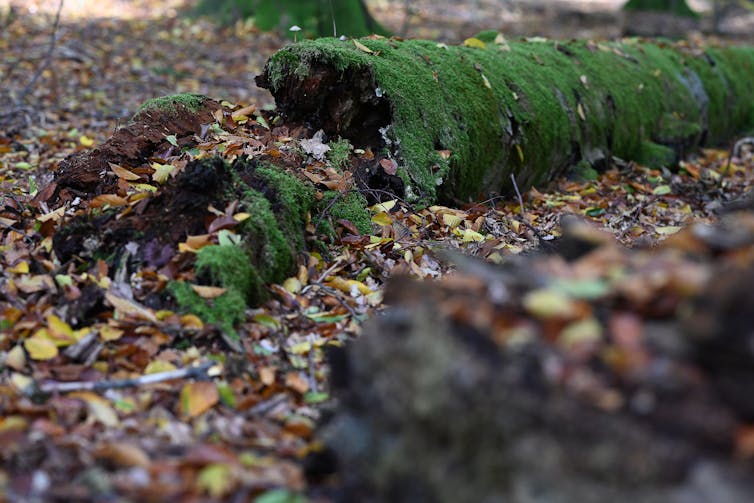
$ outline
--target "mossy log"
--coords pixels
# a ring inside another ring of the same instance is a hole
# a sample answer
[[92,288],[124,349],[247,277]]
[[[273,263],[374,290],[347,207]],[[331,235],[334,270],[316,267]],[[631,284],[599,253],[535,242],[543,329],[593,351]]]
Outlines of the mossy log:
[[511,174],[520,189],[542,182],[584,162],[598,168],[613,156],[654,165],[670,164],[694,147],[718,143],[754,125],[754,48],[691,48],[688,44],[630,40],[615,42],[528,40],[508,43],[496,33],[483,33],[459,46],[419,40],[406,41],[376,37],[353,40],[323,39],[290,44],[273,55],[256,83],[272,92],[281,111],[292,120],[304,120],[330,134],[346,137],[357,147],[379,149],[396,160],[406,199],[421,202],[473,200],[512,189]]

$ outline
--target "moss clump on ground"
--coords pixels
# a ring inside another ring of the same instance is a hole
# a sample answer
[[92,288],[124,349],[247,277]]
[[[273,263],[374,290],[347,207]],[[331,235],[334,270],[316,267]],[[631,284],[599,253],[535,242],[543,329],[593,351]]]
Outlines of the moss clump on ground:
[[[264,283],[280,281],[293,271],[298,252],[304,249],[305,230],[309,212],[314,200],[314,188],[272,165],[258,164],[252,170],[246,181],[241,175],[236,175],[236,180],[231,189],[240,200],[243,211],[250,213],[252,217],[244,221],[240,227],[240,232],[252,239],[245,239],[244,244]],[[243,162],[235,166],[236,173],[245,169]]]
[[148,110],[153,109],[170,112],[175,111],[177,106],[182,106],[192,112],[198,111],[201,107],[209,98],[205,95],[190,93],[183,93],[179,94],[171,95],[151,99],[142,104],[137,111],[134,117]]
[[339,220],[348,220],[363,234],[369,234],[372,230],[372,226],[366,198],[361,194],[357,192],[349,192],[345,194],[333,191],[329,191],[324,193],[322,200],[318,203],[318,208],[320,227],[317,231],[332,234],[334,231],[333,226]]
[[182,311],[192,313],[200,317],[204,322],[219,326],[228,334],[236,337],[235,325],[244,320],[247,302],[237,290],[229,290],[216,298],[208,300],[201,297],[194,291],[188,283],[181,281],[175,281],[168,284],[168,291],[174,298]]
[[343,138],[340,138],[336,141],[328,142],[330,149],[326,154],[328,160],[332,166],[332,167],[341,172],[348,167],[350,160],[350,154],[352,147],[349,141]]
[[195,268],[197,277],[201,278],[206,277],[212,284],[238,292],[246,301],[255,302],[261,300],[263,293],[263,287],[259,275],[252,265],[249,257],[242,247],[235,245],[211,245],[200,249],[197,253]]
[[207,323],[216,324],[231,334],[235,334],[233,326],[244,319],[244,313],[247,306],[262,301],[265,296],[264,286],[246,251],[242,247],[235,245],[211,245],[200,249],[197,253],[195,268],[198,282],[226,288],[226,292],[213,299],[203,299],[186,282],[171,282],[169,290],[183,311],[194,313]]
[[[448,46],[430,41],[414,40],[360,39],[359,44],[330,38],[291,44],[272,56],[259,83],[270,88],[283,112],[321,121],[328,134],[348,137],[356,147],[386,147],[399,162],[398,174],[406,184],[406,199],[426,204],[439,200],[478,200],[482,194],[512,191],[511,173],[521,189],[556,176],[583,159],[594,164],[614,156],[632,160],[642,155],[645,141],[665,144],[669,148],[697,146],[700,141],[713,144],[754,125],[754,107],[749,97],[754,93],[754,48],[690,50],[664,42],[628,40],[622,42],[558,41],[535,39],[511,43],[484,33],[481,39],[464,46]],[[359,128],[348,126],[341,107],[330,106],[335,98],[375,108],[386,102],[390,114],[372,128],[381,132],[382,145],[362,145],[354,138],[362,134]],[[300,91],[315,80],[328,83],[304,97]],[[676,126],[670,135],[679,134],[685,138],[668,137],[662,127],[672,116]],[[437,155],[444,150],[452,154],[444,164]],[[699,133],[690,137],[697,144],[688,146],[689,132],[697,129]],[[323,67],[336,76],[330,81],[325,75]],[[328,117],[333,109],[340,115]]]

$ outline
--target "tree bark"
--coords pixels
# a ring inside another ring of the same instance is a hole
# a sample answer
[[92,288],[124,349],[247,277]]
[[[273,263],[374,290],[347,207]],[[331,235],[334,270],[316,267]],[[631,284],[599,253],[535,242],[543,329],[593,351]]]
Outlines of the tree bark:
[[274,94],[280,110],[292,120],[305,120],[329,134],[346,137],[357,147],[371,147],[396,159],[405,199],[424,203],[471,200],[512,189],[511,175],[520,189],[541,183],[576,165],[587,163],[598,168],[613,156],[653,165],[669,165],[693,148],[718,143],[754,125],[754,109],[751,102],[754,50],[747,48],[690,47],[686,44],[630,40],[615,42],[528,40],[510,43],[488,32],[455,47],[424,40],[402,41],[378,37],[356,40],[321,39],[289,45],[271,57],[257,83]]
[[671,13],[676,15],[692,17],[698,17],[698,14],[690,8],[685,0],[629,0],[623,7],[624,10],[630,10],[634,11],[638,10],[649,11],[655,11]]
[[290,36],[289,28],[295,25],[302,29],[301,37],[311,36],[315,37],[328,36],[365,36],[373,33],[388,34],[386,30],[371,16],[363,0],[202,0],[197,8],[198,12],[218,16],[228,21],[253,16],[258,27],[266,31],[278,31]]

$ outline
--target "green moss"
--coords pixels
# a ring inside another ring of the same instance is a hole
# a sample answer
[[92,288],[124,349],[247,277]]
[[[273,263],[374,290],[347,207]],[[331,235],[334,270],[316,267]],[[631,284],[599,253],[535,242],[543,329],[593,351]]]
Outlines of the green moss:
[[263,298],[263,287],[259,275],[254,268],[248,255],[242,247],[234,245],[211,245],[201,248],[197,253],[195,268],[197,277],[207,277],[212,284],[231,290],[236,291],[248,302],[257,302]]
[[333,25],[335,25],[338,35],[362,36],[374,33],[387,34],[386,30],[369,16],[358,0],[200,0],[194,12],[201,15],[209,15],[225,24],[230,24],[240,19],[253,16],[256,25],[259,29],[267,31],[276,31],[282,35],[292,37],[289,27],[296,24],[304,31],[298,34],[298,38],[333,35]]
[[319,203],[317,212],[322,217],[317,219],[325,225],[316,231],[332,234],[334,230],[333,227],[334,223],[341,219],[350,221],[363,234],[369,234],[372,230],[371,218],[367,207],[368,203],[363,195],[357,192],[351,192],[344,194],[334,191],[327,191]]
[[672,166],[676,161],[676,152],[670,147],[652,142],[647,141],[643,142],[641,150],[639,154],[635,156],[635,160],[640,164],[653,168],[658,168]]
[[[486,48],[451,46],[420,40],[401,41],[380,39],[360,39],[371,52],[363,51],[351,41],[324,39],[289,45],[271,57],[266,72],[277,77],[270,82],[273,94],[281,90],[284,76],[308,75],[308,68],[318,64],[332,67],[346,86],[357,74],[370,81],[373,95],[378,88],[391,113],[383,130],[384,145],[399,161],[398,174],[407,185],[407,200],[428,204],[443,198],[450,201],[477,199],[483,194],[511,190],[510,175],[514,173],[520,189],[542,182],[584,159],[588,161],[616,156],[631,160],[643,156],[647,140],[683,144],[704,139],[712,143],[754,124],[754,103],[748,97],[754,93],[754,51],[750,48],[708,49],[704,55],[662,42],[627,40],[622,42],[554,41],[542,39],[496,44],[491,32],[480,35],[487,41]],[[445,161],[436,152],[440,150],[451,150],[451,158]]]
[[623,7],[624,10],[633,11],[649,11],[666,12],[681,16],[698,18],[699,14],[694,11],[690,8],[685,0],[629,0]]
[[350,160],[350,154],[352,147],[349,141],[346,139],[339,137],[337,141],[332,141],[327,144],[331,148],[326,154],[326,156],[332,166],[337,170],[341,172],[349,166]]
[[198,111],[208,98],[204,95],[191,93],[178,94],[155,98],[149,100],[142,104],[137,111],[134,117],[147,110],[154,109],[165,111],[174,111],[177,106],[182,106],[192,112]]
[[304,237],[310,208],[314,200],[314,188],[273,165],[260,164],[252,170],[250,186],[236,173],[232,189],[234,197],[240,197],[242,210],[250,213],[252,217],[244,221],[238,230],[245,236],[250,236],[250,239],[244,239],[244,247],[252,258],[253,263],[257,264],[260,277],[264,283],[281,281],[293,271],[297,253],[305,248]]
[[245,311],[247,304],[241,293],[236,290],[229,290],[223,294],[213,299],[204,299],[197,294],[188,283],[181,281],[175,281],[168,284],[168,290],[175,299],[182,311],[197,315],[206,323],[217,325],[227,333],[237,337],[234,326],[245,319]]

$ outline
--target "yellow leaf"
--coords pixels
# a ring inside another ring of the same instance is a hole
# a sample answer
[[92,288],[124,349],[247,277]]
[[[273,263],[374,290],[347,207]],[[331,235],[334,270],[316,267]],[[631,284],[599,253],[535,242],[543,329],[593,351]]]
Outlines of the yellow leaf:
[[180,319],[181,325],[185,328],[204,329],[204,324],[201,319],[197,316],[193,314],[181,315]]
[[199,235],[188,236],[185,243],[179,243],[179,252],[195,252],[211,243],[211,234],[203,234]]
[[14,370],[21,371],[25,368],[26,362],[26,357],[25,353],[23,349],[20,345],[16,345],[7,353],[5,363],[7,366],[13,368]]
[[125,198],[118,196],[114,194],[102,194],[93,198],[89,203],[89,207],[94,208],[98,208],[107,205],[114,207],[124,206],[128,204],[128,202]]
[[531,314],[539,318],[543,318],[562,317],[566,318],[574,316],[577,310],[575,302],[566,295],[557,291],[550,289],[538,289],[530,292],[523,297],[523,307]]
[[94,140],[85,135],[81,135],[79,139],[80,144],[85,147],[90,147],[94,144]]
[[367,53],[373,54],[374,52],[369,48],[355,39],[353,39],[353,42],[356,47],[360,50]]
[[190,284],[191,288],[201,297],[206,299],[210,299],[218,297],[226,292],[227,290],[226,288],[211,286],[207,286]]
[[144,320],[156,323],[158,320],[152,311],[132,301],[118,297],[110,292],[106,292],[105,297],[109,303],[113,306],[118,313],[132,318]]
[[294,354],[307,354],[311,349],[311,343],[306,341],[295,344],[289,348],[289,351]]
[[362,295],[368,295],[374,292],[369,287],[360,281],[342,278],[335,276],[329,278],[325,285],[332,287],[350,294],[354,288]]
[[238,222],[242,222],[247,219],[251,217],[251,214],[243,212],[239,213],[237,213],[233,215],[234,220]]
[[469,47],[475,48],[479,48],[483,49],[486,48],[486,44],[481,40],[477,38],[471,37],[473,38],[468,38],[464,40],[463,45]]
[[54,358],[58,355],[58,347],[49,339],[43,336],[37,336],[35,333],[35,336],[29,338],[24,341],[24,346],[30,357],[35,360],[48,360]]
[[383,211],[373,216],[371,220],[375,223],[382,226],[386,226],[391,225],[393,221],[389,214]]
[[181,391],[180,398],[180,410],[181,414],[190,418],[197,417],[213,407],[219,401],[219,394],[216,386],[214,382],[200,381],[186,384]]
[[573,348],[576,346],[585,344],[596,343],[602,338],[602,327],[596,319],[589,318],[571,323],[563,329],[558,338],[558,342],[566,348]]
[[48,337],[58,346],[64,346],[72,344],[76,341],[73,331],[69,324],[53,314],[46,316]]
[[294,294],[300,292],[302,288],[302,284],[300,280],[296,277],[291,277],[286,279],[283,284],[283,288],[290,293]]
[[490,89],[492,89],[492,87],[489,81],[485,75],[483,74],[481,75],[485,86]]
[[168,164],[166,165],[154,162],[151,167],[155,170],[152,175],[152,179],[158,183],[164,183],[175,169],[174,166]]
[[463,220],[462,218],[454,214],[450,213],[443,213],[442,216],[443,223],[447,226],[452,229],[458,226]]
[[581,103],[579,102],[577,105],[577,112],[580,118],[584,121],[586,121],[586,115],[583,108]]
[[88,411],[91,417],[108,427],[113,427],[119,425],[119,420],[116,412],[111,406],[109,401],[93,392],[85,391],[80,391],[69,394],[69,398],[76,398],[81,400],[86,403]]
[[209,497],[218,499],[232,492],[236,484],[230,465],[222,463],[214,463],[206,466],[200,471],[196,480],[196,486],[199,491],[206,493]]
[[370,207],[370,210],[374,213],[385,212],[389,212],[396,204],[397,200],[391,200],[376,204]]
[[153,192],[157,191],[157,187],[154,186],[149,184],[141,183],[131,183],[130,186],[139,191]]
[[127,181],[131,181],[138,180],[140,176],[127,169],[120,166],[116,164],[110,162],[109,165],[112,172],[118,177],[122,179]]
[[524,161],[524,154],[522,148],[519,144],[516,144],[515,146],[521,163],[525,162]]
[[471,229],[465,229],[461,231],[460,230],[460,234],[464,243],[475,242],[481,242],[485,240],[485,236]]
[[658,234],[665,235],[671,235],[676,233],[680,231],[682,228],[681,226],[662,226],[660,227],[656,227],[655,230]]
[[10,381],[17,390],[24,391],[30,389],[30,387],[34,385],[33,379],[25,375],[15,372],[10,376]]
[[144,370],[144,374],[152,374],[176,370],[176,367],[171,363],[167,361],[163,360],[156,360],[149,363]]
[[123,335],[124,331],[120,329],[113,327],[109,325],[103,325],[99,330],[99,334],[101,339],[105,341],[110,341],[117,340]]
[[22,261],[12,267],[7,269],[7,271],[16,274],[28,274],[30,269],[29,270],[29,265],[27,261]]

